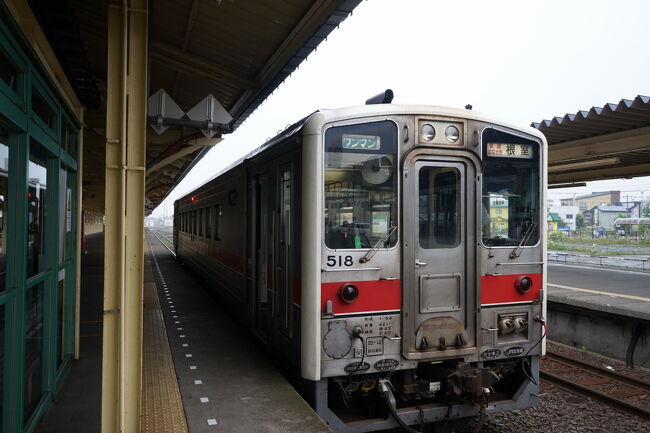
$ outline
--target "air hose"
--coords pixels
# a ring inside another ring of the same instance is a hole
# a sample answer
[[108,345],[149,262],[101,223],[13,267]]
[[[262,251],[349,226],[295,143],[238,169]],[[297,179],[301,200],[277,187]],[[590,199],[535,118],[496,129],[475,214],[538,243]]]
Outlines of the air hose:
[[388,409],[390,413],[406,433],[420,433],[414,429],[404,422],[397,412],[396,409],[396,402],[391,390],[390,382],[386,379],[380,379],[379,384],[379,390],[383,397]]

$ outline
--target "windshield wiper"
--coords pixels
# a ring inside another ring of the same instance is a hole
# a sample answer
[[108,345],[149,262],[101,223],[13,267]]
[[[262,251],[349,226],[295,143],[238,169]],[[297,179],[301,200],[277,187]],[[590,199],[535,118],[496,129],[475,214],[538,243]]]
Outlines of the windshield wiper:
[[386,237],[379,240],[377,242],[363,257],[358,260],[361,264],[369,262],[374,256],[379,248],[379,244],[387,242],[397,228],[397,226],[391,226],[391,227]]
[[524,234],[520,242],[516,248],[510,253],[509,258],[512,259],[516,258],[520,256],[523,245],[527,243],[531,236],[532,236],[534,228],[536,227],[536,223],[532,221],[530,225]]

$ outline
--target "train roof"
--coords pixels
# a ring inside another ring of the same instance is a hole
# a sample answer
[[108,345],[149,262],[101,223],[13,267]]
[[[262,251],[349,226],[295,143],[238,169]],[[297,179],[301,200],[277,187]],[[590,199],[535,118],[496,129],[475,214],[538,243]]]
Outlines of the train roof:
[[544,135],[536,129],[528,126],[515,125],[472,110],[430,105],[404,104],[391,104],[373,104],[332,109],[323,109],[315,111],[296,122],[290,125],[260,146],[228,165],[190,192],[178,199],[183,199],[224,173],[244,163],[269,148],[302,131],[305,126],[308,128],[317,127],[317,133],[321,132],[320,128],[323,124],[353,118],[372,117],[386,115],[416,115],[447,116],[496,124],[534,136],[546,143]]
[[528,134],[546,141],[544,135],[536,129],[526,125],[516,125],[510,122],[477,111],[443,106],[414,104],[390,104],[374,104],[333,109],[326,109],[320,110],[312,114],[310,118],[316,120],[316,115],[324,115],[323,123],[346,119],[352,117],[359,118],[386,115],[417,115],[446,116],[490,123],[492,123]]

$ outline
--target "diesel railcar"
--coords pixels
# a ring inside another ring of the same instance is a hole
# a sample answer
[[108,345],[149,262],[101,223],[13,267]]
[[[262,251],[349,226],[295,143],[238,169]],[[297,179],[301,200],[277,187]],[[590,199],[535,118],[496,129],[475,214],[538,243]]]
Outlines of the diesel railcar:
[[174,238],[177,257],[198,272],[278,361],[299,371],[299,388],[318,413],[336,432],[361,432],[425,424],[447,425],[485,413],[534,406],[538,399],[539,358],[544,349],[546,264],[545,205],[547,145],[542,134],[530,128],[507,125],[469,110],[384,103],[316,112],[290,127],[205,184],[175,202]]

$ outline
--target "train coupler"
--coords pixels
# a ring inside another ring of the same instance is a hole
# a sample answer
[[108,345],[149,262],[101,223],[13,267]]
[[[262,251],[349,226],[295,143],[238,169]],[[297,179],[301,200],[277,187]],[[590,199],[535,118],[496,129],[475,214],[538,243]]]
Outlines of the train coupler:
[[448,381],[454,394],[459,397],[470,393],[474,399],[489,394],[490,387],[500,380],[500,376],[495,372],[489,368],[479,368],[464,364],[448,376]]

